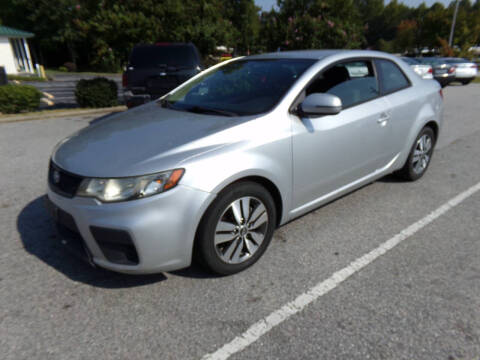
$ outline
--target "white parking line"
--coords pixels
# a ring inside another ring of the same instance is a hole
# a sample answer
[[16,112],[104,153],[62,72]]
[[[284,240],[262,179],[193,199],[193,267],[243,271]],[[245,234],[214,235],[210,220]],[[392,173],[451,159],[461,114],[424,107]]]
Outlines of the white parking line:
[[293,315],[302,310],[308,305],[320,297],[326,294],[354,274],[362,269],[433,221],[438,218],[457,205],[480,190],[480,182],[451,199],[429,214],[400,232],[373,250],[357,259],[344,268],[334,273],[327,279],[319,283],[293,300],[254,324],[243,333],[232,340],[213,353],[205,355],[201,360],[220,360],[229,358],[232,355],[246,348],[275,327]]

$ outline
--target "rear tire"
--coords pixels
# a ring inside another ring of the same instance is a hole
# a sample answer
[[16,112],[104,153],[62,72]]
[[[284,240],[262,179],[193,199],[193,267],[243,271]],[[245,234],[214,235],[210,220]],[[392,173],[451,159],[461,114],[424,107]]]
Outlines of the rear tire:
[[397,172],[397,175],[406,180],[413,181],[420,179],[427,170],[431,160],[436,140],[434,131],[429,126],[423,128],[417,137],[412,147],[406,162],[402,169]]
[[274,201],[270,193],[262,186],[257,183],[248,181],[234,184],[226,188],[218,194],[217,198],[205,212],[197,232],[195,247],[195,255],[203,266],[215,273],[223,275],[230,275],[241,271],[252,265],[262,256],[271,240],[276,224],[276,209]]
[[468,85],[472,80],[463,80],[460,82],[464,85]]

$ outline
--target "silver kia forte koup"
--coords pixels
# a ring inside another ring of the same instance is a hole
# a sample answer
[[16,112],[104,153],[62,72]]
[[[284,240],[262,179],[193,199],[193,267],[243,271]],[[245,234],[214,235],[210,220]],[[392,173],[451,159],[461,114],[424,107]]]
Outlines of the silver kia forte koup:
[[420,78],[403,62],[385,53],[369,51],[294,51],[244,57],[217,65],[197,75],[159,100],[103,120],[81,130],[58,144],[54,150],[50,162],[47,204],[60,229],[63,243],[84,252],[91,263],[115,271],[127,273],[153,273],[187,267],[197,259],[213,272],[224,274],[236,273],[255,263],[265,251],[277,227],[355,189],[391,173],[395,173],[407,180],[416,180],[424,174],[429,164],[442,122],[443,105],[442,92],[437,82]]

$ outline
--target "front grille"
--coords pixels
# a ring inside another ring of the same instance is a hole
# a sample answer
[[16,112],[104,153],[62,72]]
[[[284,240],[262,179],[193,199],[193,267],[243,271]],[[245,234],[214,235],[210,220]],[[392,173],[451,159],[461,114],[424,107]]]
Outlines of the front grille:
[[63,196],[71,198],[75,195],[84,177],[72,174],[61,169],[57,166],[51,161],[49,168],[48,182],[50,187],[54,192],[59,194]]

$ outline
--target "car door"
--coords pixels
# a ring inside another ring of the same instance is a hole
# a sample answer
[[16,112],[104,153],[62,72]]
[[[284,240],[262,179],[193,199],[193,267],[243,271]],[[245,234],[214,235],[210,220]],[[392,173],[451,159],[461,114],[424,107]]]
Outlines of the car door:
[[388,141],[391,137],[390,114],[387,101],[380,96],[378,81],[372,60],[367,60],[347,61],[338,63],[321,72],[303,91],[297,102],[311,93],[328,93],[336,95],[342,100],[343,109],[339,114],[316,117],[301,116],[298,112],[290,115],[292,124],[293,184],[293,212],[337,190],[365,177],[388,164],[392,157]]
[[379,78],[380,91],[386,101],[390,110],[390,123],[392,138],[389,140],[390,148],[395,154],[401,152],[405,146],[405,142],[419,112],[425,101],[424,97],[418,93],[418,89],[411,86],[411,82],[398,65],[391,61],[386,59],[375,59],[375,63]]

